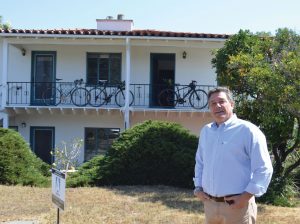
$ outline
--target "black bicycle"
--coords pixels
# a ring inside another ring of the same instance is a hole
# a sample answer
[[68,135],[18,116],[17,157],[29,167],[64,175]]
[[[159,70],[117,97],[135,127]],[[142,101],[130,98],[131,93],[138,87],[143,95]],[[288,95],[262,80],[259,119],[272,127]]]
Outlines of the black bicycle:
[[[201,109],[206,107],[208,103],[207,94],[204,90],[200,89],[196,89],[197,85],[196,86],[197,82],[193,79],[190,84],[186,85],[181,88],[180,89],[179,84],[175,84],[176,90],[170,88],[162,90],[159,95],[158,97],[160,106],[169,107],[174,107],[178,104],[182,104],[186,103],[188,97],[188,99],[190,104],[193,108],[197,109]],[[184,89],[188,89],[186,93]],[[182,94],[180,92],[181,90]]]
[[[84,87],[80,87],[83,83],[83,79],[79,79],[74,81],[74,84],[64,83],[59,83],[57,89],[54,85],[48,88],[44,91],[42,95],[43,101],[46,106],[54,105],[55,106],[59,105],[61,103],[70,103],[70,102],[77,106],[86,106],[88,103],[90,99],[89,91],[85,88]],[[63,79],[61,79],[56,79],[56,81],[59,81]],[[67,86],[71,86],[70,85],[74,87],[71,87],[67,88]]]
[[[119,107],[121,107],[125,105],[125,81],[121,82],[119,82],[116,84],[108,84],[107,80],[99,80],[99,81],[98,85],[90,90],[90,99],[89,104],[94,107],[99,107],[105,104],[107,105],[107,104],[111,102],[112,98],[113,96],[115,100],[115,102]],[[129,90],[129,105],[132,105],[134,101],[134,97],[133,93]]]

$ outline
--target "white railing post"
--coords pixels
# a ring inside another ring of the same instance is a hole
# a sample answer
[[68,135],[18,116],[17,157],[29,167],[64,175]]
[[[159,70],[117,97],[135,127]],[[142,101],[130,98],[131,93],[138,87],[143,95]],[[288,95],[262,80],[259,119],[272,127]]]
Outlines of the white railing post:
[[128,38],[126,38],[126,63],[125,82],[125,97],[124,116],[124,120],[125,130],[129,128],[130,128],[130,113],[129,109],[130,93],[130,76],[131,56],[130,39]]
[[3,57],[2,58],[2,74],[1,91],[1,95],[2,97],[1,102],[1,106],[0,108],[2,109],[6,106],[7,90],[7,74],[8,68],[7,70],[8,62],[8,43],[6,39],[4,39],[3,42],[2,53]]

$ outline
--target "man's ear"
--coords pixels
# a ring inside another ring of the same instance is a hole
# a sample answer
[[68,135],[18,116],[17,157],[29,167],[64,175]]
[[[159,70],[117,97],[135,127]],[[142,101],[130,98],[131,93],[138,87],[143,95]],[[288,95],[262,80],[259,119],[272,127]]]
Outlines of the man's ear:
[[235,108],[235,104],[234,101],[230,101],[231,105],[233,109]]

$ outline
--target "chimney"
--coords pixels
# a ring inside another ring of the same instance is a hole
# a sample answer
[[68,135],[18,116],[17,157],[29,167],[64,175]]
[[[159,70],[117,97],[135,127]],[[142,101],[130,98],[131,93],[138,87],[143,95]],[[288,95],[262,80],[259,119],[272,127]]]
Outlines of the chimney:
[[124,20],[124,15],[122,14],[118,14],[117,17],[117,19],[113,19],[113,17],[111,16],[107,16],[106,19],[96,19],[97,25],[97,30],[122,31],[131,31],[132,29],[133,24],[133,20]]
[[123,20],[124,16],[123,14],[118,14],[117,17],[118,20]]

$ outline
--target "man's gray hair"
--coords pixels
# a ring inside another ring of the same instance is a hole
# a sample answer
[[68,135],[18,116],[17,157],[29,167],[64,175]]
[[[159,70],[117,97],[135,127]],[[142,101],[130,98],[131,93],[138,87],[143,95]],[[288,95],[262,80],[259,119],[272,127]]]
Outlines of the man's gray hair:
[[216,87],[210,90],[209,89],[208,96],[208,102],[212,94],[216,93],[223,92],[225,93],[228,99],[228,100],[233,102],[234,101],[233,99],[233,95],[231,91],[230,92],[229,88],[220,86],[221,87]]

